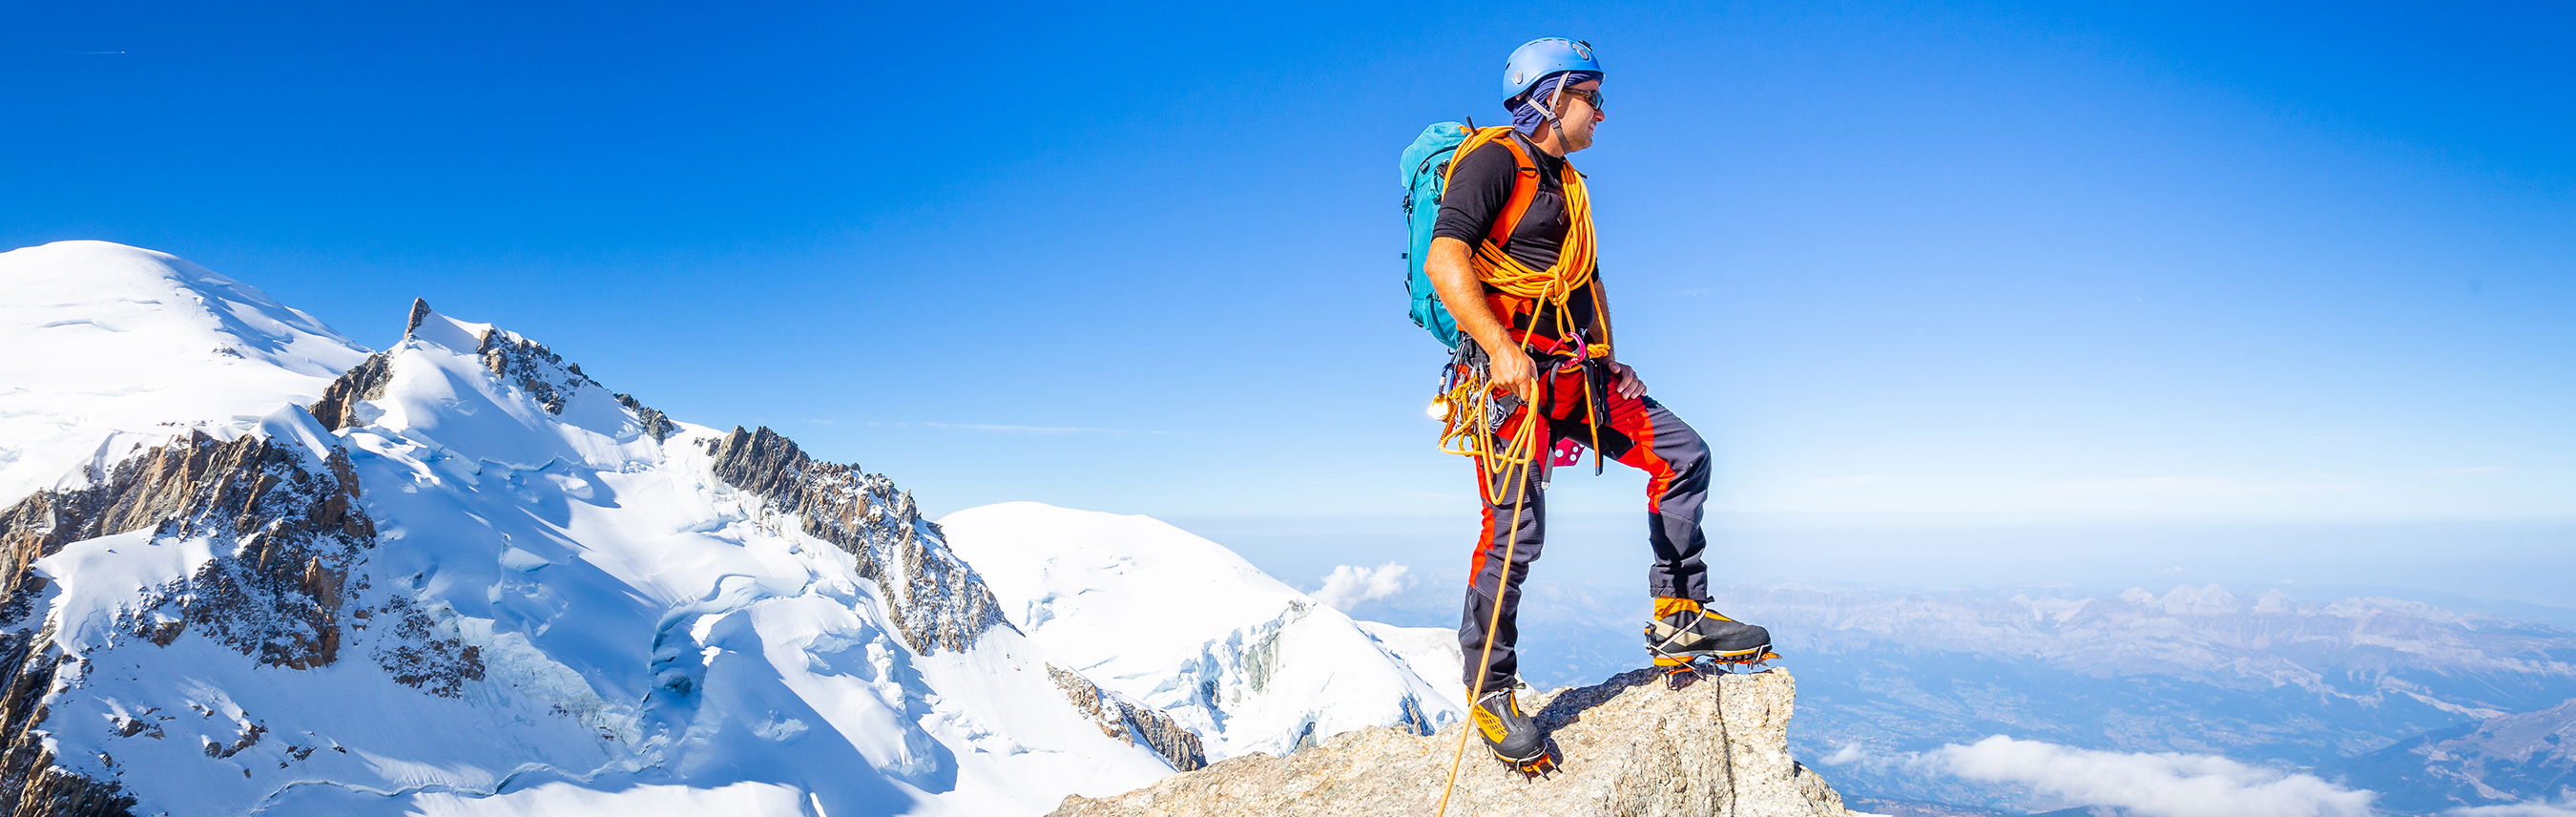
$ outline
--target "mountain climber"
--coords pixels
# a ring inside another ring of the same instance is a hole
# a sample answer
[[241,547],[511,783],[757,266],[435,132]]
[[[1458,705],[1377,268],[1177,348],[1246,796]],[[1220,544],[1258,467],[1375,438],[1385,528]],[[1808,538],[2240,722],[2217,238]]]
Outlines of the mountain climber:
[[1544,544],[1544,490],[1551,465],[1571,464],[1577,443],[1613,460],[1647,472],[1648,541],[1654,556],[1647,583],[1653,599],[1647,642],[1656,663],[1677,672],[1702,658],[1742,662],[1770,658],[1768,632],[1710,611],[1700,516],[1711,473],[1707,446],[1689,426],[1651,396],[1636,371],[1616,357],[1604,286],[1596,275],[1588,194],[1566,155],[1591,147],[1604,115],[1601,68],[1588,43],[1547,37],[1521,45],[1508,59],[1502,93],[1514,124],[1469,136],[1452,159],[1423,269],[1462,336],[1456,367],[1483,376],[1500,419],[1473,432],[1491,436],[1475,444],[1483,517],[1459,631],[1472,703],[1470,716],[1495,756],[1532,774],[1550,766],[1544,738],[1515,702],[1518,589]]

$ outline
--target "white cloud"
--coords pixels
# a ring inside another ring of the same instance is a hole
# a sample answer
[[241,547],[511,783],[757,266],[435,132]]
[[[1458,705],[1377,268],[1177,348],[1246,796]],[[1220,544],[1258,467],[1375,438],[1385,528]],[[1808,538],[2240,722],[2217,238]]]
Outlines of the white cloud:
[[1819,761],[1822,765],[1831,766],[1837,766],[1866,759],[1867,753],[1856,743],[1843,743],[1837,749]]
[[1347,612],[1364,603],[1399,593],[1412,584],[1407,565],[1388,563],[1372,568],[1349,565],[1337,566],[1323,578],[1323,586],[1312,594],[1319,602]]
[[2146,817],[2365,817],[2376,793],[2344,788],[2312,775],[2285,773],[2212,755],[2173,753],[2127,753],[2082,749],[1997,735],[1966,745],[1953,744],[1925,754],[1916,762],[1969,780],[2026,785],[2035,792],[2085,805],[2124,809]]
[[2558,802],[2531,801],[2511,804],[2462,807],[2443,812],[2444,817],[2576,817],[2576,791],[2562,791]]
[[2077,480],[2050,485],[2048,490],[2063,494],[2091,496],[2137,496],[2192,497],[2330,493],[2360,489],[2362,485],[2347,483],[2256,482],[2222,478],[2186,477],[2149,477],[2141,478]]

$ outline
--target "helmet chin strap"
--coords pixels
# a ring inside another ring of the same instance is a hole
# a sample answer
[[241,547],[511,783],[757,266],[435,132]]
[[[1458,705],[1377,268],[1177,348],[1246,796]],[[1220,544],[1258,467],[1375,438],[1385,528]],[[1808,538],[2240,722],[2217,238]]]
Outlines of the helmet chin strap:
[[1565,135],[1562,126],[1562,118],[1554,109],[1562,100],[1562,93],[1568,83],[1565,77],[1559,77],[1555,87],[1551,89],[1547,103],[1542,109],[1542,113],[1547,119],[1550,127],[1554,134],[1557,149],[1562,150],[1566,147]]

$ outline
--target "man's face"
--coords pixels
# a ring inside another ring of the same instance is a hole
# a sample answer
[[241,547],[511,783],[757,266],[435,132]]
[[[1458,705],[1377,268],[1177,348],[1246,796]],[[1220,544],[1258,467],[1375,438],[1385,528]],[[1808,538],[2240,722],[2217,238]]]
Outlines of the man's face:
[[1606,118],[1599,105],[1599,81],[1593,80],[1575,84],[1559,94],[1556,102],[1563,142],[1562,148],[1569,153],[1587,148],[1592,144],[1596,126]]

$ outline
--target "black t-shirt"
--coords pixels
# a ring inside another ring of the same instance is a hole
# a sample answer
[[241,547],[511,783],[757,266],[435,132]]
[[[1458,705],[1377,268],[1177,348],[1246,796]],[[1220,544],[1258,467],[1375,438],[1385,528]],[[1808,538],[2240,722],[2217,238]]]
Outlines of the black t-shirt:
[[[1508,146],[1490,142],[1459,158],[1442,197],[1433,237],[1453,238],[1475,247],[1485,240],[1510,198],[1518,169]],[[1561,172],[1566,160],[1539,149],[1516,132],[1506,138],[1518,140],[1540,172],[1535,195],[1504,248],[1505,254],[1534,269],[1544,270],[1555,264],[1570,227]],[[1594,320],[1589,286],[1567,302],[1578,327],[1589,329]],[[1555,337],[1553,315],[1538,320],[1538,334]],[[1525,320],[1511,324],[1516,331],[1526,324]]]

